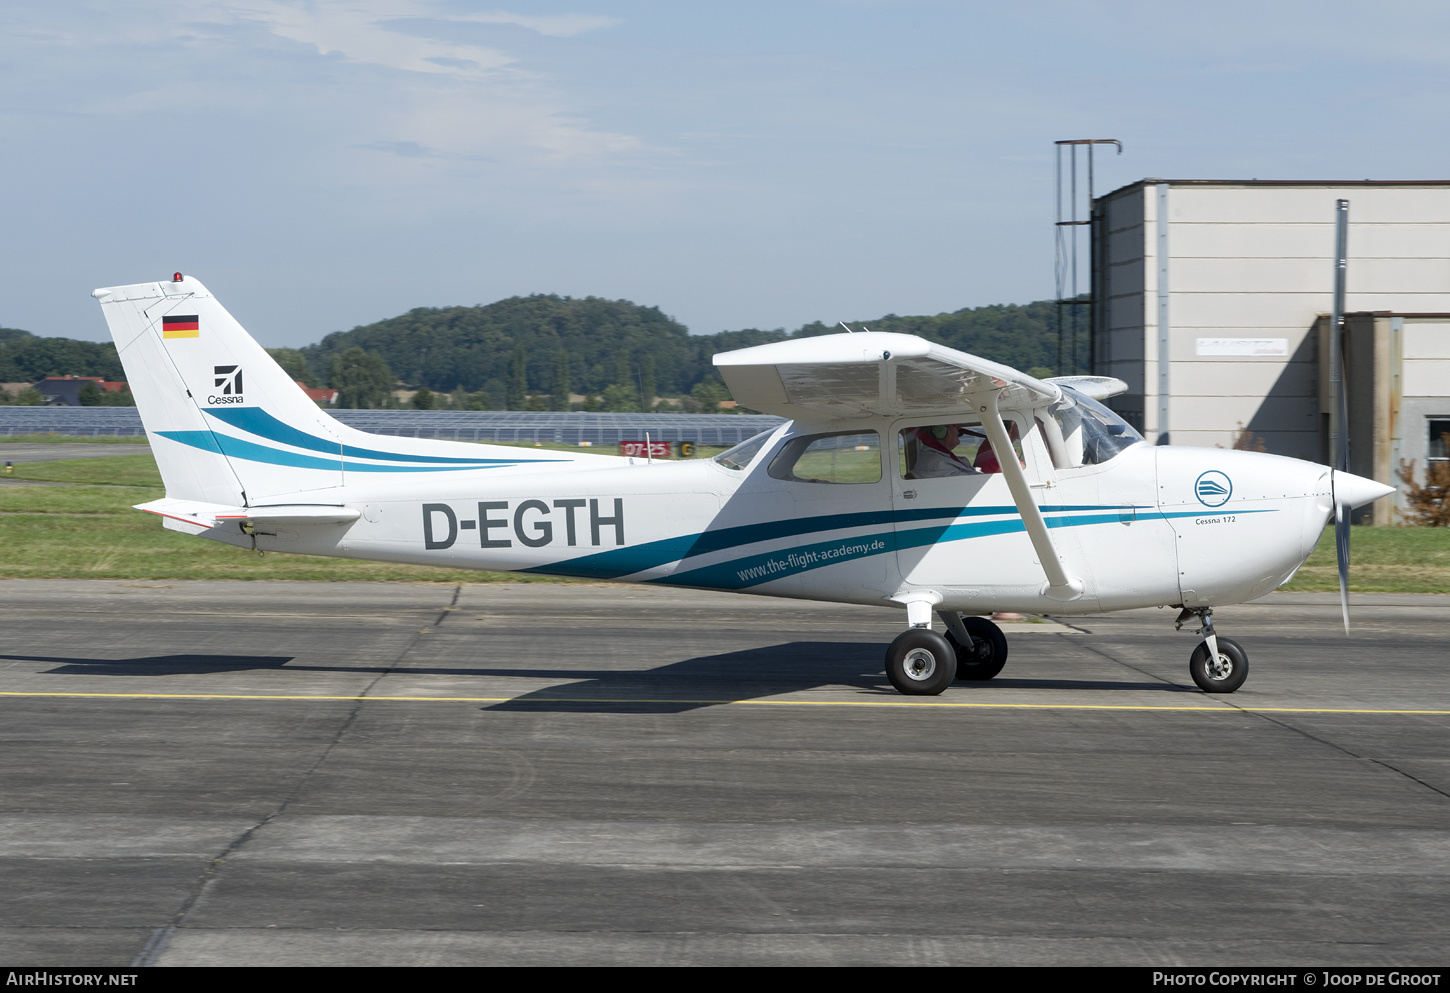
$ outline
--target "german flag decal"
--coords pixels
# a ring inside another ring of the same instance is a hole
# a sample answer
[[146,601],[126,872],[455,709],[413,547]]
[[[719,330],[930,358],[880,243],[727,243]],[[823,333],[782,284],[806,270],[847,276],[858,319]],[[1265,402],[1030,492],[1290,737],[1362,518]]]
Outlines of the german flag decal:
[[187,316],[168,316],[162,318],[162,337],[166,339],[175,338],[199,338],[199,318],[197,314]]

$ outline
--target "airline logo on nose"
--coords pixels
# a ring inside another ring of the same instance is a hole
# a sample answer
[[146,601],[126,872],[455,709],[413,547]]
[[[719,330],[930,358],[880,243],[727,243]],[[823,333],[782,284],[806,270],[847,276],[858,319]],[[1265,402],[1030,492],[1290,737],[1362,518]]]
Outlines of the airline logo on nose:
[[1209,507],[1218,507],[1227,502],[1232,493],[1232,483],[1228,476],[1222,472],[1216,470],[1203,473],[1198,478],[1195,484],[1195,492],[1200,502]]

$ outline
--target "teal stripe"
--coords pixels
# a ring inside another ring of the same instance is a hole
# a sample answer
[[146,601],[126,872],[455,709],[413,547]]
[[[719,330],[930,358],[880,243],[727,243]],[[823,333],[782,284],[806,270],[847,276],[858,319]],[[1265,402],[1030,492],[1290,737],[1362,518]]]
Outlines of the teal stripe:
[[157,433],[164,437],[174,440],[192,447],[217,454],[222,454],[214,435],[211,431],[163,431]]
[[431,472],[494,468],[518,463],[503,463],[492,465],[390,466],[356,462],[344,462],[339,459],[324,459],[260,445],[224,434],[206,431],[164,431],[157,434],[196,448],[248,461],[281,466],[336,472]]
[[[649,580],[653,583],[727,590],[738,590],[832,565],[916,547],[1025,531],[1025,526],[1020,516],[996,521],[957,523],[824,541],[789,549],[753,555],[723,563]],[[1120,512],[1054,518],[1047,521],[1050,528],[1062,528],[1123,522]],[[1217,516],[1213,513],[1189,511],[1145,515],[1145,519]],[[1279,512],[1273,509],[1234,511],[1241,514]]]
[[333,456],[340,454],[342,458],[365,458],[409,463],[438,464],[462,468],[494,464],[512,465],[524,462],[542,461],[547,462],[570,461],[566,459],[505,459],[432,456],[398,453],[350,446],[309,434],[281,421],[263,409],[255,407],[204,409],[208,415],[263,439]]
[[[770,540],[844,529],[940,520],[948,522],[961,518],[1016,514],[1015,505],[998,506],[913,508],[797,518],[715,529],[586,555],[557,564],[529,568],[520,571],[585,578],[610,579],[637,573],[712,552]],[[1152,512],[1151,507],[1135,508],[1131,505],[1054,505],[1042,508],[1047,512],[1086,511],[1119,511],[1114,519],[1122,519],[1122,511]]]

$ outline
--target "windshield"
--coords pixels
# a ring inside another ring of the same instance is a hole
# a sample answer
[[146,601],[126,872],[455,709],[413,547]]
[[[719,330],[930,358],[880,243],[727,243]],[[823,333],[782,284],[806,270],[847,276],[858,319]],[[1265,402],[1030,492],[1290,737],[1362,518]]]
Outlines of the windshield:
[[1091,465],[1105,463],[1127,448],[1144,440],[1142,436],[1116,413],[1104,405],[1065,385],[1062,390],[1076,403],[1075,413],[1080,415],[1082,438],[1082,450],[1081,465]]
[[776,430],[771,428],[752,437],[732,448],[714,457],[715,462],[729,469],[738,471],[747,468]]

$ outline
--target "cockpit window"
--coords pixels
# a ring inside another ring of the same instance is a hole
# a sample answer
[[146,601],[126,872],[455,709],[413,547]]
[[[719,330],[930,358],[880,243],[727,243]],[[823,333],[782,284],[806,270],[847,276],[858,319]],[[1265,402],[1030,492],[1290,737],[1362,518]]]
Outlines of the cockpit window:
[[878,482],[881,478],[881,459],[879,435],[875,431],[810,435],[790,439],[770,464],[768,471],[772,477],[790,481],[839,484]]
[[1067,449],[1074,457],[1073,464],[1092,465],[1105,463],[1127,448],[1144,441],[1143,437],[1116,413],[1099,402],[1069,387],[1063,387],[1063,392],[1074,402],[1055,406],[1052,412],[1059,425]]
[[758,434],[714,457],[713,461],[731,470],[741,471],[748,467],[774,432],[773,428]]

